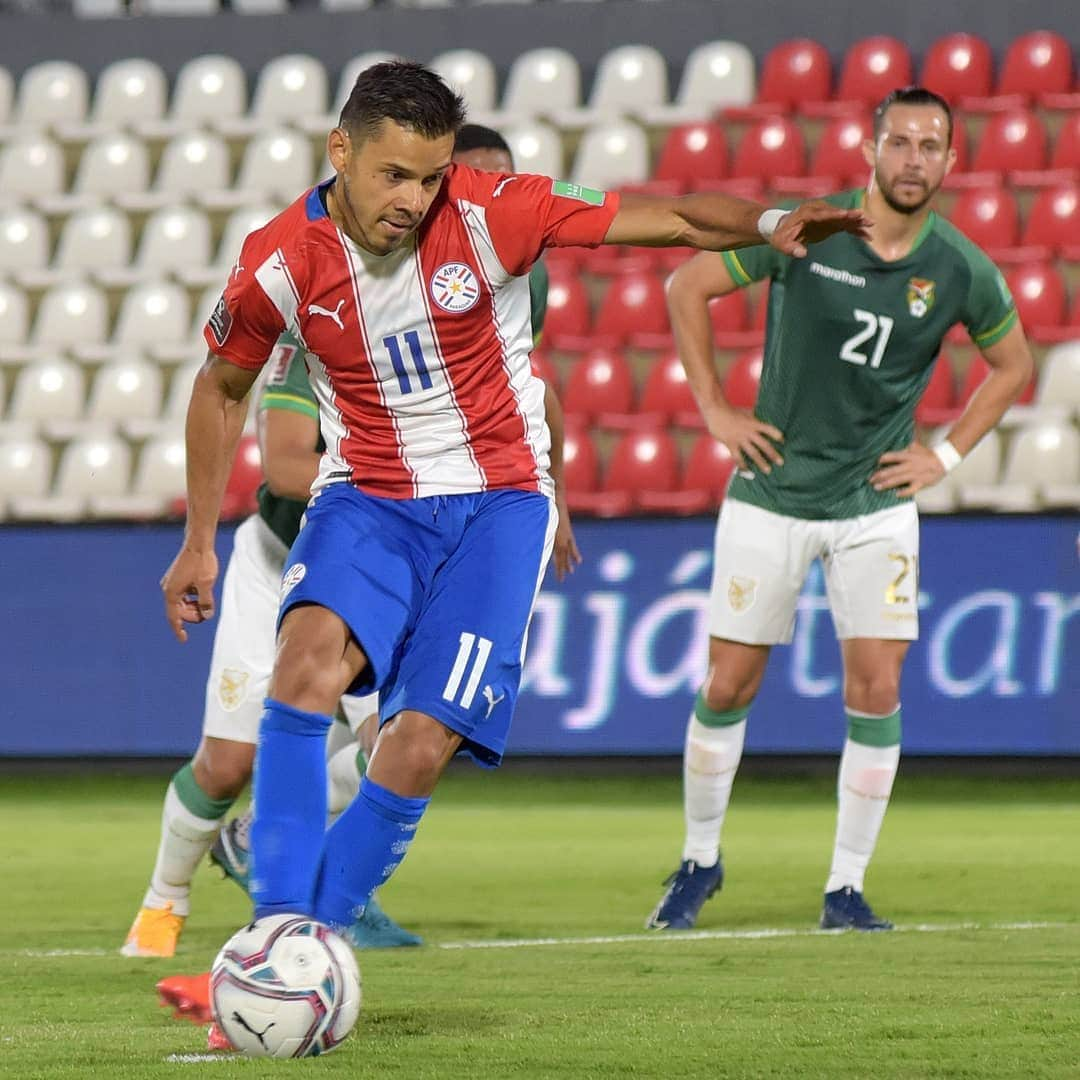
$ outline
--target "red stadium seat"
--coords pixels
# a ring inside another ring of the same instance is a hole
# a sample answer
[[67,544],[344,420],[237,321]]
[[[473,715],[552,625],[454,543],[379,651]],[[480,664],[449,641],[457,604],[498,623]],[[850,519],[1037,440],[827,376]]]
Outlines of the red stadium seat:
[[1066,93],[1072,89],[1073,72],[1072,51],[1070,43],[1060,35],[1046,31],[1035,31],[1015,39],[1007,50],[996,92],[997,96],[1022,95],[1029,100],[1045,94]]
[[1022,324],[1029,337],[1038,342],[1060,340],[1059,332],[1066,320],[1066,307],[1067,303],[1065,286],[1059,273],[1052,265],[1043,263],[1017,266],[1006,272],[1006,280],[1013,295]]
[[1033,204],[1020,242],[1026,247],[1041,247],[1060,254],[1068,260],[1080,259],[1080,185],[1073,181],[1040,191]]
[[882,35],[870,37],[854,43],[846,53],[838,87],[833,101],[820,104],[806,103],[799,106],[806,115],[841,115],[874,106],[895,88],[910,85],[912,81],[912,61],[906,45],[898,39]]
[[819,43],[809,39],[794,39],[774,47],[765,58],[755,102],[749,106],[725,109],[724,114],[727,119],[755,119],[779,113],[790,112],[803,102],[823,102],[829,99],[832,80],[832,64],[827,50]]
[[[972,359],[967,370],[959,395],[958,400],[961,407],[966,405],[991,369],[981,356],[975,355]],[[1028,404],[1033,401],[1037,380],[1033,377],[1031,381],[1021,394],[1017,401],[1018,404]]]
[[1002,187],[966,189],[960,193],[949,215],[950,222],[975,243],[986,249],[997,249],[1015,247],[1019,238],[1019,213],[1015,197],[1009,189]]
[[683,488],[689,490],[699,489],[707,491],[717,502],[722,500],[735,465],[734,459],[725,445],[706,433],[696,440],[690,451],[682,482]]
[[1077,110],[1065,116],[1056,138],[1049,167],[1053,170],[1072,170],[1080,174],[1080,107]]
[[756,402],[758,387],[760,382],[763,359],[762,349],[752,349],[737,357],[724,376],[722,386],[725,399],[732,406],[738,408],[753,409]]
[[863,157],[863,142],[872,138],[872,127],[869,117],[851,117],[835,118],[829,122],[823,131],[813,155],[810,171],[813,175],[834,178],[842,185],[865,182],[870,169]]
[[708,307],[713,328],[714,345],[722,349],[745,349],[760,343],[761,335],[757,329],[750,326],[750,310],[749,297],[746,290],[740,289],[709,301]]
[[567,415],[590,421],[602,414],[628,414],[633,412],[635,391],[633,378],[628,363],[620,351],[599,347],[586,352],[574,365],[566,381],[563,396],[563,406]]
[[744,133],[736,152],[731,175],[737,178],[756,178],[770,183],[777,176],[798,177],[805,175],[805,145],[801,130],[793,121],[785,117],[780,116],[760,121]]
[[670,332],[663,281],[656,273],[632,271],[613,278],[601,302],[594,328],[595,335],[605,341],[624,342],[631,341],[639,348],[664,348],[670,343]]
[[686,377],[685,371],[676,351],[671,351],[652,367],[646,379],[640,405],[640,413],[653,418],[657,424],[666,424],[672,422],[685,427],[701,427],[702,423],[696,402]]
[[677,182],[683,191],[702,181],[723,179],[728,173],[728,151],[726,135],[720,125],[708,122],[681,125],[671,130],[665,140],[653,176],[656,180]]
[[932,44],[924,59],[920,77],[920,84],[945,98],[954,108],[963,99],[969,97],[987,97],[991,92],[993,59],[988,43],[976,35],[965,33],[953,33],[940,38]]
[[238,446],[232,470],[228,479],[222,503],[221,516],[223,520],[231,520],[249,515],[257,509],[256,493],[263,480],[260,450],[255,436],[249,435],[242,438]]
[[589,510],[599,491],[599,456],[587,429],[576,423],[568,422],[564,433],[564,479],[566,487],[568,504],[571,510]]
[[550,279],[544,332],[546,344],[555,349],[581,349],[590,331],[591,315],[588,297],[583,283],[576,273],[557,264],[549,264]]
[[993,114],[989,117],[971,165],[972,172],[1007,174],[1013,182],[1025,183],[1023,172],[1044,171],[1047,163],[1047,143],[1045,130],[1041,121],[1029,110],[1021,108]]
[[956,385],[952,362],[947,354],[943,352],[936,360],[929,382],[915,410],[916,423],[925,426],[936,426],[953,421],[959,411],[956,398]]
[[667,496],[675,492],[678,486],[679,458],[677,447],[669,434],[661,429],[629,432],[622,437],[613,449],[604,480],[604,489],[612,494],[629,496],[632,505],[645,509],[661,509],[662,498],[658,500],[649,496]]
[[531,352],[530,359],[532,373],[541,379],[558,393],[559,389],[559,378],[557,370],[551,360],[545,352],[538,349]]

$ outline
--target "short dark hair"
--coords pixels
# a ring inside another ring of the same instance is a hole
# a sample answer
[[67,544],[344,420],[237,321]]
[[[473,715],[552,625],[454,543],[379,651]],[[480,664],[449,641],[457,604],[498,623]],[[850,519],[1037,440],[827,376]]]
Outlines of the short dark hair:
[[481,149],[502,151],[512,157],[512,153],[509,145],[501,134],[493,129],[482,125],[467,123],[458,130],[454,149],[455,153]]
[[464,100],[448,86],[437,73],[419,63],[404,61],[390,61],[373,65],[360,72],[340,115],[339,126],[347,130],[351,136],[362,140],[377,135],[384,120],[391,120],[430,139],[457,132],[465,120]]
[[953,130],[953,119],[951,107],[945,99],[933,91],[921,86],[908,86],[893,90],[878,104],[873,113],[873,131],[875,139],[879,136],[884,125],[884,119],[888,109],[894,105],[908,105],[940,108],[947,117],[948,145],[951,145]]

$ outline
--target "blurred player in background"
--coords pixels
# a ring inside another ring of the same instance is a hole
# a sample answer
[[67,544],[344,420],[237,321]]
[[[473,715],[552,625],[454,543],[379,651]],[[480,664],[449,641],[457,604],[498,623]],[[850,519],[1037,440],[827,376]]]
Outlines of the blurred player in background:
[[[919,87],[892,92],[875,110],[873,138],[863,152],[872,171],[867,188],[827,199],[837,207],[864,207],[875,224],[868,240],[839,234],[815,248],[811,258],[796,261],[770,247],[696,256],[672,275],[668,303],[683,365],[711,435],[727,446],[738,464],[718,521],[712,589],[708,672],[687,727],[684,758],[685,842],[682,861],[647,926],[659,929],[692,928],[704,901],[722,886],[720,834],[742,752],[748,711],[762,681],[771,646],[792,641],[796,602],[812,560],[820,557],[843,661],[847,733],[839,768],[837,830],[821,919],[822,928],[891,929],[892,923],[875,915],[863,895],[864,877],[887,807],[899,759],[901,735],[899,688],[903,660],[918,631],[918,518],[912,495],[942,478],[999,420],[1032,377],[1033,361],[1006,284],[984,253],[933,212],[929,204],[954,162],[951,113],[945,100]],[[713,359],[707,302],[760,279],[771,279],[764,363],[754,415],[737,412],[725,402]],[[947,330],[957,321],[964,323],[992,370],[945,438],[931,450],[914,441],[914,413]]]
[[[643,244],[720,248],[770,242],[790,255],[839,230],[865,231],[863,212],[810,203],[787,215],[722,195],[628,199],[544,177],[489,174],[450,162],[464,106],[435,73],[412,63],[385,63],[361,72],[327,145],[336,177],[310,191],[245,241],[234,272],[206,328],[209,357],[195,381],[187,419],[188,515],[184,543],[162,582],[167,620],[182,641],[185,622],[201,622],[213,615],[214,538],[229,465],[242,429],[245,398],[283,330],[295,329],[305,344],[327,446],[301,531],[285,564],[275,666],[259,732],[251,888],[257,917],[300,911],[336,928],[347,927],[403,859],[445,766],[461,750],[490,768],[500,764],[519,684],[527,624],[557,526],[541,381],[530,375],[531,313],[527,274],[548,245]],[[383,723],[358,796],[327,831],[324,741],[340,696],[379,690]]]

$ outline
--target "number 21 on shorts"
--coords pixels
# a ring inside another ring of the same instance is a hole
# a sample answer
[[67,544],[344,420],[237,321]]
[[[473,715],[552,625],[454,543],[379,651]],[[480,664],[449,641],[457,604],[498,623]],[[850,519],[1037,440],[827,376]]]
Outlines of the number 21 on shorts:
[[[459,639],[459,649],[442,695],[443,699],[450,702],[456,701],[464,709],[469,709],[472,705],[493,645],[492,641],[468,632],[461,632]],[[469,673],[463,691],[461,688],[467,669]],[[471,670],[468,666],[472,658]],[[475,658],[472,657],[475,645]],[[459,689],[461,694],[458,700]]]

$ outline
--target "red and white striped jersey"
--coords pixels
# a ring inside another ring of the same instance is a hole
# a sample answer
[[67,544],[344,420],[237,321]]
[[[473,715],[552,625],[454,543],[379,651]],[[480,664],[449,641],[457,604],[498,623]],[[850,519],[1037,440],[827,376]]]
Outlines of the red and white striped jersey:
[[293,331],[307,347],[311,384],[318,400],[326,452],[313,491],[343,478],[376,497],[410,498],[508,488],[553,492],[547,470],[550,438],[545,421],[543,383],[531,373],[529,358],[532,345],[528,272],[545,247],[600,244],[618,208],[618,195],[594,192],[539,176],[482,172],[453,165],[419,230],[397,251],[381,257],[363,250],[333,224],[324,206],[325,185],[312,190],[246,239],[221,300],[203,332],[212,352],[246,369],[261,369],[283,329]]

